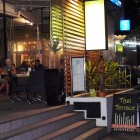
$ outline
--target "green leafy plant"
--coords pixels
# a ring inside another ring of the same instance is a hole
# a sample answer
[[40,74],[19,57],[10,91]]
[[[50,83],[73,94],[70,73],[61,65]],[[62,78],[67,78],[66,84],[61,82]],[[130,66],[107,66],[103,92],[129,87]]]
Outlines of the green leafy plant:
[[86,73],[87,87],[88,91],[89,89],[93,89],[93,88],[97,90],[99,82],[98,68],[98,64],[96,63],[94,63],[89,60],[86,62]]
[[[112,90],[110,91],[115,90],[121,88],[125,86],[130,87],[131,85],[131,83],[129,79],[130,77],[130,75],[126,75],[125,71],[122,69],[121,71],[118,66],[118,62],[110,61],[106,61],[104,62],[105,68],[105,89],[108,90]],[[99,90],[99,84],[100,82],[98,69],[99,67],[99,63],[95,62],[93,62],[90,60],[89,59],[86,63],[86,72],[87,88],[88,90],[91,89]]]
[[56,66],[56,53],[63,47],[59,46],[59,39],[57,38],[55,39],[54,40],[49,43],[51,44],[48,44],[50,51],[52,51],[54,55],[54,69]]
[[130,75],[128,73],[127,75],[124,68],[121,69],[120,67],[119,69],[118,62],[109,61],[105,61],[105,85],[106,89],[110,89],[115,90],[121,88],[131,87],[131,81],[128,79],[130,79]]
[[131,80],[130,82],[131,77],[130,79],[131,75],[130,74],[126,74],[126,69],[122,68],[122,70],[120,67],[119,72],[119,86],[122,88],[126,88],[131,87]]
[[50,50],[51,50],[55,55],[57,51],[58,52],[61,48],[60,46],[59,48],[59,39],[57,38],[53,40],[49,45]]
[[118,62],[109,61],[105,61],[105,87],[108,89],[116,89],[117,87],[116,80],[117,82],[119,78],[118,75]]

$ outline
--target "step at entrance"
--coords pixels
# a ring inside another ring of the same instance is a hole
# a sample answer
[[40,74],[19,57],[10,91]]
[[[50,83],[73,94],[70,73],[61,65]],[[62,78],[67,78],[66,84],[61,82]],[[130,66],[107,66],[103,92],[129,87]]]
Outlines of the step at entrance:
[[7,140],[35,140],[64,140],[73,139],[77,140],[82,138],[84,140],[91,138],[92,135],[96,135],[95,138],[100,138],[107,134],[106,129],[104,128],[97,128],[96,125],[96,121],[94,120],[86,120],[85,121],[83,112],[76,112],[73,110],[73,106],[69,105],[60,105],[62,106],[49,107],[49,108],[34,110],[30,110],[27,112],[18,112],[15,114],[10,114],[10,117],[2,116],[0,118],[0,139],[2,140],[6,139]]

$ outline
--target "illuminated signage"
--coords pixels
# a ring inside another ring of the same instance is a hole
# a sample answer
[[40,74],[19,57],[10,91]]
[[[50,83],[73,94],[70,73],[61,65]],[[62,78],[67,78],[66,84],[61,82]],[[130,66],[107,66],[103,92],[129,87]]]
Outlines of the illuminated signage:
[[116,133],[118,130],[118,132],[123,131],[132,132],[136,132],[133,130],[137,129],[137,95],[135,94],[114,94],[113,97],[113,106],[112,123],[112,131],[113,129]]
[[129,31],[130,29],[130,20],[120,20],[120,30],[123,31]]
[[110,0],[111,2],[120,7],[121,7],[122,3],[121,4],[121,0]]
[[123,46],[120,44],[116,44],[116,51],[119,52],[123,52]]
[[85,19],[86,35],[86,50],[100,50],[107,49],[107,41],[106,26],[106,22],[105,1],[107,0],[98,0],[94,1],[85,1]]

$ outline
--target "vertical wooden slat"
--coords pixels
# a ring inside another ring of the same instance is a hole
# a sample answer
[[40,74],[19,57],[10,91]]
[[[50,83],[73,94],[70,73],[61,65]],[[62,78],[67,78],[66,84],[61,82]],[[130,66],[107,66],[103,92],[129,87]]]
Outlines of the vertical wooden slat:
[[74,1],[72,0],[62,0],[63,21],[63,31],[64,49],[64,54],[65,72],[65,91],[67,94],[68,97],[69,95],[70,97],[72,88],[71,85],[71,57],[81,57],[85,55],[85,34],[84,17],[84,2],[81,0]]
[[61,4],[62,4],[61,0],[51,0],[51,11],[50,9],[51,13],[51,26],[50,24],[51,28],[51,40],[58,38],[60,40],[64,39],[62,37],[62,35],[63,37],[62,32],[63,34],[62,29],[63,31],[62,27],[63,29],[62,25],[63,27],[62,20],[62,9]]
[[64,80],[65,94],[66,92],[67,96],[71,96],[72,87],[71,86],[71,57],[82,57],[86,56],[86,60],[91,59],[91,60],[96,59],[98,59],[101,52],[97,51],[89,51],[85,52],[85,26],[84,7],[84,0],[76,0],[78,1],[70,0],[51,0],[51,16],[52,14],[51,21],[51,37],[52,39],[57,37],[57,35],[62,42],[63,42],[62,46],[63,44],[64,72]]

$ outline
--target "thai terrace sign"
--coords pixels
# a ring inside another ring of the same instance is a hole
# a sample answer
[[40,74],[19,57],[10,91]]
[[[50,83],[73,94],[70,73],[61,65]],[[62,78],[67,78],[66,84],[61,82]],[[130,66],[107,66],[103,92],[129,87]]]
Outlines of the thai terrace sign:
[[135,94],[115,94],[113,97],[113,107],[112,124],[112,130],[117,131],[134,131],[137,127],[136,122],[137,124],[137,99]]

